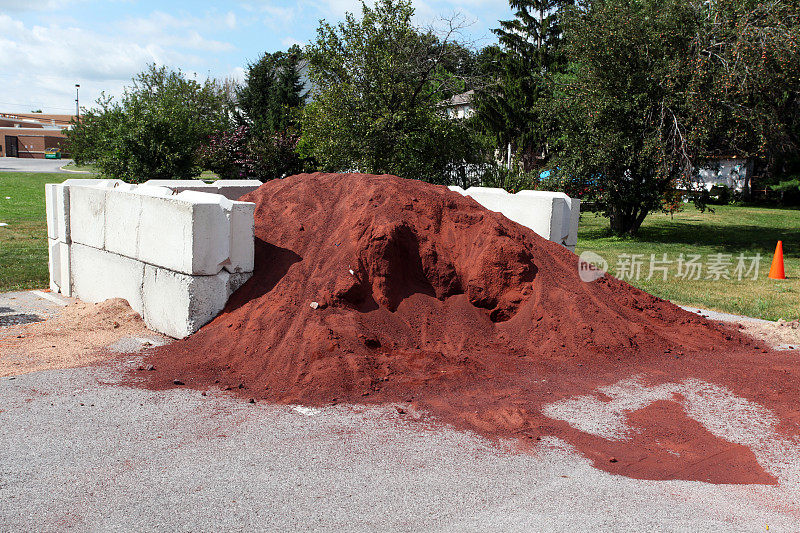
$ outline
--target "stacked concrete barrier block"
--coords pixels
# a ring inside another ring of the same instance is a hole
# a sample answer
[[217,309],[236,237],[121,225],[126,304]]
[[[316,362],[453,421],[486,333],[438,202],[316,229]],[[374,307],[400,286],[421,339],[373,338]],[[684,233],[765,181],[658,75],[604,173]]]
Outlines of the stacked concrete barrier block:
[[236,200],[242,196],[258,188],[262,183],[257,180],[218,180],[211,183],[207,183],[201,180],[167,180],[155,179],[144,182],[144,185],[166,187],[177,193],[187,191],[204,192],[216,194],[220,194],[230,200]]
[[[233,274],[223,270],[214,275],[190,275],[150,265],[145,265],[142,291],[144,299],[143,304],[143,315],[148,326],[153,329],[156,324],[159,330],[173,337],[183,337],[195,331],[211,320],[222,311],[232,293],[247,281],[253,272]],[[176,308],[182,312],[175,313]]]
[[[93,179],[89,180],[69,179],[61,184],[45,184],[46,211],[48,230],[48,240],[50,283],[50,288],[55,292],[60,292],[67,296],[71,296],[71,251],[70,247],[72,240],[69,185],[80,182],[88,184],[101,189],[121,184],[121,180],[109,180]],[[83,217],[79,217],[80,221],[77,231],[80,236],[93,232],[92,228],[87,229],[82,223],[84,219],[93,217],[85,212]],[[90,205],[80,204],[84,211],[99,208],[96,202]],[[97,235],[93,236],[97,241]]]
[[46,212],[48,232],[48,244],[49,258],[48,263],[50,278],[50,289],[55,292],[61,292],[67,296],[71,295],[69,283],[70,276],[69,237],[69,197],[64,188],[54,184],[45,184],[45,192]]
[[451,186],[450,190],[472,198],[488,209],[499,212],[511,220],[529,228],[544,238],[563,245],[573,252],[577,243],[577,235],[580,213],[580,200],[571,198],[564,193],[526,190],[513,194],[499,188],[471,187],[465,190],[456,186]]
[[[86,302],[100,302],[110,298],[122,298],[128,301],[132,309],[143,316],[143,299],[142,288],[145,264],[135,259],[124,256],[75,242],[72,243],[71,250],[72,295]],[[150,328],[166,333],[158,328]]]
[[126,299],[134,310],[142,315],[149,328],[177,338],[188,336],[209,321],[221,311],[232,293],[251,277],[254,264],[254,204],[230,200],[222,195],[193,191],[176,192],[169,188],[151,185],[129,185],[116,180],[68,180],[62,184],[47,184],[46,191],[51,286],[53,290],[91,302],[117,297]]

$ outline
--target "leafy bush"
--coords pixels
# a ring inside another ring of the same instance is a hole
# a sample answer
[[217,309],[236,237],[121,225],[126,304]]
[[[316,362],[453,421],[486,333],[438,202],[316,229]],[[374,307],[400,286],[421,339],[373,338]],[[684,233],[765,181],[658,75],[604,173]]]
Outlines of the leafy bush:
[[729,187],[725,185],[714,185],[708,193],[708,203],[714,205],[727,205],[732,202],[734,195],[734,191]]
[[297,173],[302,170],[302,162],[296,152],[298,136],[287,133],[276,133],[269,135],[252,136],[248,126],[241,126],[233,130],[216,132],[210,136],[208,142],[200,150],[200,159],[204,167],[216,173],[223,179],[247,179],[251,178],[266,181]]
[[212,79],[202,84],[186,78],[181,72],[151,65],[135,77],[131,86],[127,87],[119,103],[103,94],[97,101],[98,107],[87,111],[66,135],[70,152],[78,164],[93,162],[103,175],[135,183],[151,179],[187,179],[198,175],[201,170],[197,156],[198,150],[212,132],[227,128],[229,102],[224,88]]

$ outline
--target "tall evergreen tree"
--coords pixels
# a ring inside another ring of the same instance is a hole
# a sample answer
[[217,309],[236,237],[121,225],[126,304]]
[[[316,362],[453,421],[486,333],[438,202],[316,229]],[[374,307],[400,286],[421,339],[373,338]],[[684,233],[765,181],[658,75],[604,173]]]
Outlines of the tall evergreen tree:
[[265,181],[293,174],[302,170],[304,163],[295,151],[299,137],[299,115],[306,98],[301,77],[302,50],[297,46],[293,46],[286,52],[265,53],[258,61],[248,66],[245,83],[236,89],[236,108],[234,114],[238,126],[229,130],[219,130],[209,137],[206,144],[200,152],[204,165],[224,178],[248,177]]
[[499,148],[504,148],[510,144],[513,151],[522,162],[523,168],[527,170],[541,166],[548,155],[548,137],[552,134],[553,124],[543,104],[552,95],[546,77],[555,70],[561,70],[565,67],[561,50],[561,28],[558,19],[563,7],[573,4],[573,0],[510,0],[510,5],[515,11],[515,19],[500,22],[500,28],[493,30],[499,40],[499,46],[490,47],[484,51],[489,77],[495,81],[477,93],[476,102],[479,125],[493,137]]
[[300,76],[302,51],[296,44],[286,52],[265,53],[258,61],[248,66],[245,82],[237,91],[238,108],[237,119],[240,124],[248,126],[253,135],[262,136],[294,129],[297,125],[297,112],[305,101],[304,87]]

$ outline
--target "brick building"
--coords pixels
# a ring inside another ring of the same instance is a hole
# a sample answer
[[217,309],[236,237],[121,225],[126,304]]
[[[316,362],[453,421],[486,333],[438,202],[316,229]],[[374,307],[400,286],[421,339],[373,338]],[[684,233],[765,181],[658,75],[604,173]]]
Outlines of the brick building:
[[46,150],[52,148],[60,148],[63,155],[66,155],[64,142],[65,138],[63,130],[69,128],[73,115],[56,115],[37,113],[0,113],[0,157],[44,158]]

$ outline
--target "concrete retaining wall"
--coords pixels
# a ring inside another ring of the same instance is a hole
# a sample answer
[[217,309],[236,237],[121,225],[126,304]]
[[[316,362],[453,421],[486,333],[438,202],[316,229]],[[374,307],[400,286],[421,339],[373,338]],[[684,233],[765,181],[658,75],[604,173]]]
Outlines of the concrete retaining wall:
[[563,245],[573,252],[577,243],[577,235],[580,213],[580,200],[571,198],[565,194],[556,192],[525,190],[512,195],[501,188],[471,187],[465,190],[457,186],[451,186],[450,189],[463,195],[471,197],[488,209],[501,213],[509,219],[531,229],[544,238]]
[[166,187],[177,193],[185,191],[205,192],[222,195],[231,200],[238,200],[241,196],[254,190],[262,184],[259,180],[220,180],[210,183],[203,182],[202,180],[166,180],[154,179],[143,182],[143,185]]
[[[97,302],[116,297],[124,298],[144,319],[149,328],[177,338],[185,337],[198,329],[221,311],[231,294],[251,276],[254,265],[253,204],[231,200],[222,195],[188,190],[178,192],[163,186],[125,184],[118,180],[92,180],[72,179],[60,184],[46,184],[45,189],[49,245],[50,286],[52,290],[90,302]],[[253,190],[256,182],[248,185],[238,183],[233,188],[215,187],[239,198],[243,186]]]

